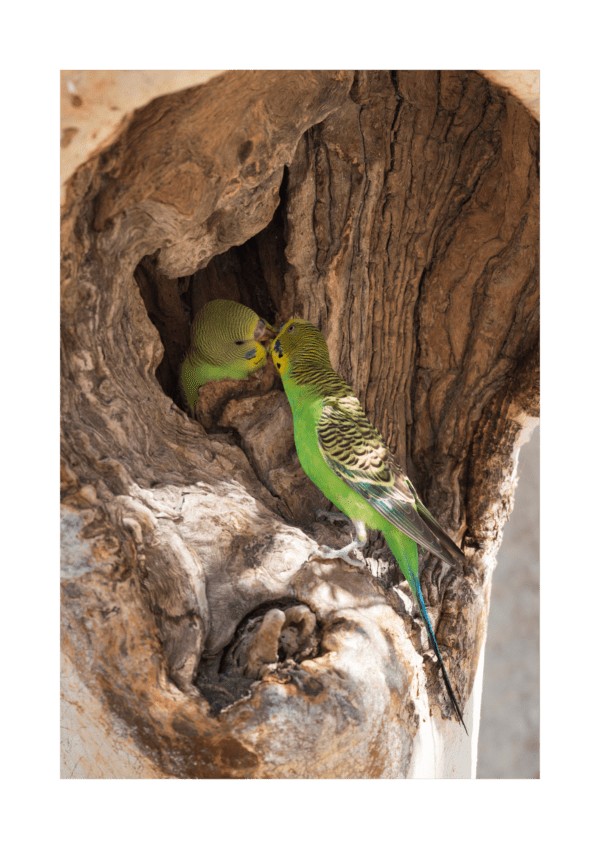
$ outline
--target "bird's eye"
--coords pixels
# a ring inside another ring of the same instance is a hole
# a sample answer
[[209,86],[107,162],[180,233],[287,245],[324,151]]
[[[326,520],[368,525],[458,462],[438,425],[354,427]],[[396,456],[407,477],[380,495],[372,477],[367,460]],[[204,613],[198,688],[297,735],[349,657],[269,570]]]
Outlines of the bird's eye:
[[244,341],[242,340],[236,340],[235,343],[237,345],[243,345],[244,343]]
[[290,325],[288,328],[288,332],[292,333],[295,329],[295,327],[294,325]]

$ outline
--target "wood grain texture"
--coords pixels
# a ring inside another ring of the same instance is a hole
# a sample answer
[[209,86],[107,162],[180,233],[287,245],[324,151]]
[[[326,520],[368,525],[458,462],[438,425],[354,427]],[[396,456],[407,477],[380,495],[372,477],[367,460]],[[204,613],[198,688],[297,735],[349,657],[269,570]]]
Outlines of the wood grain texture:
[[298,316],[315,322],[327,337],[334,367],[350,383],[433,513],[464,547],[469,559],[464,575],[425,557],[421,579],[453,683],[465,703],[471,698],[486,627],[490,582],[503,525],[511,510],[519,443],[539,413],[538,302],[539,126],[525,109],[475,72],[230,72],[195,88],[157,99],[131,115],[115,145],[79,168],[69,183],[62,221],[62,390],[63,651],[112,732],[164,777],[399,777],[427,773],[418,758],[435,725],[446,742],[437,774],[461,775],[456,764],[471,742],[457,738],[437,668],[428,654],[419,620],[385,544],[372,537],[365,570],[307,559],[318,543],[346,543],[350,529],[316,520],[314,510],[327,504],[297,464],[287,403],[273,370],[207,391],[195,422],[180,409],[176,370],[189,341],[190,319],[206,301],[223,296],[244,302],[272,322]]

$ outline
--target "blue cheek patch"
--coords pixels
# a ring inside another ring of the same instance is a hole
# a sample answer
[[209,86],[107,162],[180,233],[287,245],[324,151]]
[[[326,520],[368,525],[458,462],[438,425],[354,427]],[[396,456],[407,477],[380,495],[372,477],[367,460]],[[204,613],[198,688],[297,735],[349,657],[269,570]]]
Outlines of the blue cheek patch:
[[277,353],[281,358],[282,356],[282,350],[281,341],[279,337],[274,341],[273,348]]
[[244,358],[248,360],[255,358],[257,353],[257,348],[253,348],[248,351],[248,352],[244,354]]

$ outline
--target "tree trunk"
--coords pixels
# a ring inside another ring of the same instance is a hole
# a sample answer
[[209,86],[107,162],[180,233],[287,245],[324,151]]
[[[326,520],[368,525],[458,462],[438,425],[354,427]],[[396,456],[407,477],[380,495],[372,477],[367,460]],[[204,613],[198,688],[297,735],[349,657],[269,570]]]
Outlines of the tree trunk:
[[[521,104],[475,72],[268,72],[226,72],[205,84],[156,99],[127,118],[115,143],[80,167],[68,185],[62,220],[62,466],[64,718],[63,776],[94,778],[379,778],[471,776],[475,757],[482,667],[492,570],[513,500],[518,450],[539,417],[538,164],[539,125]],[[327,502],[301,471],[295,452],[290,409],[272,364],[245,382],[225,381],[203,388],[196,422],[182,411],[176,372],[188,344],[191,318],[204,303],[219,296],[243,302],[272,323],[298,316],[316,323],[327,339],[334,368],[349,382],[433,514],[466,551],[465,572],[423,557],[421,581],[440,646],[471,733],[468,738],[455,720],[408,587],[382,538],[372,534],[364,568],[307,558],[318,542],[334,545],[350,541],[350,528],[315,518]]]

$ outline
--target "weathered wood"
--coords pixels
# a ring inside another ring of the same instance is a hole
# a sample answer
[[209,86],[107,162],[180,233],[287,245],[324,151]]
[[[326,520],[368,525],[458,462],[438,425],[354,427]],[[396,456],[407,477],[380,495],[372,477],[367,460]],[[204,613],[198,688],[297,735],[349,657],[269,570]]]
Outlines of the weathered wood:
[[[373,537],[365,570],[307,559],[317,543],[348,542],[350,530],[315,519],[325,500],[303,473],[295,456],[288,405],[272,366],[245,382],[228,381],[203,388],[195,422],[178,407],[177,366],[189,342],[189,323],[200,306],[218,296],[242,301],[272,322],[298,315],[319,325],[328,340],[333,364],[354,389],[433,512],[470,556],[465,575],[425,558],[422,581],[453,683],[472,715],[474,682],[485,637],[490,582],[504,522],[510,512],[519,442],[538,413],[538,124],[524,109],[475,72],[229,72],[202,86],[159,98],[132,115],[117,143],[79,169],[69,184],[63,216],[62,357],[63,651],[103,717],[107,738],[126,740],[141,762],[123,761],[121,777],[156,777],[394,777],[467,774],[456,765],[471,744],[453,721],[436,665],[429,657],[419,619],[386,545]],[[434,726],[447,742],[433,773],[420,761],[435,737]]]

